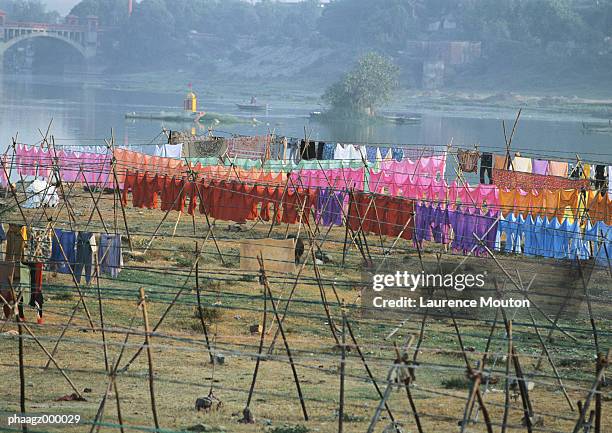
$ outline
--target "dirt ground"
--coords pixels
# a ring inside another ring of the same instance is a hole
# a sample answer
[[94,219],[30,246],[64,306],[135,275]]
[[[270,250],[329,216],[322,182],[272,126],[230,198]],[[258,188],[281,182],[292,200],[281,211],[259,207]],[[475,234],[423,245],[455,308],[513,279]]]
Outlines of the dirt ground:
[[[183,290],[150,340],[156,407],[162,431],[184,431],[201,423],[201,431],[246,432],[338,432],[341,351],[331,332],[342,338],[341,302],[361,351],[380,388],[384,393],[387,375],[396,358],[394,342],[401,352],[410,336],[414,337],[407,355],[412,359],[423,322],[425,332],[414,369],[415,381],[410,389],[424,433],[459,432],[471,386],[455,328],[446,308],[433,311],[415,310],[400,315],[364,312],[359,306],[364,259],[358,248],[351,244],[342,267],[345,228],[328,228],[274,226],[271,236],[278,239],[299,232],[309,252],[311,231],[331,262],[318,265],[334,328],[329,324],[311,257],[304,255],[306,261],[283,326],[295,365],[309,420],[304,420],[290,364],[280,335],[269,355],[268,350],[277,328],[269,301],[263,353],[250,407],[256,424],[239,424],[251,384],[260,337],[248,328],[262,323],[264,293],[257,274],[239,271],[239,240],[266,238],[271,224],[249,222],[238,232],[229,229],[233,224],[218,221],[213,225],[216,247],[203,215],[169,213],[148,249],[151,236],[166,214],[159,210],[135,209],[129,203],[125,211],[133,250],[123,236],[124,268],[116,280],[102,274],[98,282],[105,330],[102,334],[97,280],[81,287],[96,332],[91,329],[84,308],[79,307],[58,348],[55,359],[87,401],[56,401],[74,391],[56,367],[44,368],[48,358],[32,337],[24,336],[25,405],[27,414],[79,414],[82,422],[77,426],[31,425],[27,431],[88,432],[109,384],[106,362],[112,367],[121,356],[116,382],[125,431],[154,431],[150,394],[146,350],[126,369],[122,369],[144,341],[143,312],[138,308],[139,288],[145,288],[150,327],[155,326],[179,291]],[[539,312],[558,306],[561,299],[554,289],[583,290],[574,268],[558,261],[500,255],[498,264],[489,258],[471,257],[463,264],[465,271],[486,272],[502,288],[513,290],[513,282],[532,283],[534,327],[526,309],[506,309],[505,313],[513,322],[513,340],[524,375],[533,387],[528,392],[539,431],[572,432],[578,414],[568,404],[550,364],[543,356],[540,371],[534,369],[541,354],[539,338],[546,339],[552,331],[547,347],[573,407],[589,393],[595,376],[596,350],[586,301],[571,305],[557,322],[566,336]],[[469,363],[475,367],[487,350],[488,337],[492,334],[485,369],[492,382],[481,387],[493,430],[499,432],[503,417],[507,341],[501,313],[496,317],[494,308],[470,313],[454,311]],[[46,350],[51,351],[80,298],[70,275],[44,273],[45,323],[37,326],[33,310],[26,308],[26,324]],[[381,400],[347,331],[347,345],[345,378],[344,432],[365,432]],[[0,325],[0,430],[20,430],[19,425],[7,427],[7,416],[19,411],[19,367],[17,325],[12,319]],[[437,268],[436,252],[442,253],[439,267],[454,267],[464,256],[446,253],[440,245],[429,243],[419,255],[412,242],[401,240],[391,249],[394,239],[367,235],[367,249],[372,257],[387,255],[412,272]],[[607,268],[588,271],[590,302],[601,353],[610,347],[610,306],[612,286]],[[92,209],[91,195],[81,190],[70,193],[74,229],[105,232],[99,217]],[[404,386],[395,386],[388,398],[388,406],[403,432],[418,432]],[[196,239],[202,253],[198,269],[211,352],[224,357],[224,362],[212,366],[198,315],[194,265]],[[126,234],[122,213],[112,194],[103,194],[100,203],[105,226],[111,232]],[[58,222],[56,228],[70,228],[66,206],[60,210],[25,210],[25,216],[33,226],[44,227],[48,215]],[[524,431],[522,400],[515,386],[511,386],[507,432]],[[269,285],[282,313],[295,277],[269,273]],[[111,391],[105,404],[102,431],[119,431],[116,397]],[[195,411],[195,400],[212,392],[223,403],[209,412]],[[483,414],[476,403],[466,432],[487,432]],[[0,218],[3,223],[24,223],[9,196]],[[612,419],[608,415],[610,396],[604,388],[602,432],[612,431]],[[391,422],[384,409],[374,431],[382,432]],[[125,334],[132,323],[131,334],[125,346]]]

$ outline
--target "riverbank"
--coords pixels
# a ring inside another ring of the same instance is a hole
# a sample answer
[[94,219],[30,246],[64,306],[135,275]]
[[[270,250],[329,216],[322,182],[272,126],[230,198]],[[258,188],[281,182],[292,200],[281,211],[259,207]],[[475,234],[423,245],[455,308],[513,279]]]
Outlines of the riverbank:
[[[392,102],[382,111],[392,113],[442,113],[446,115],[479,118],[503,118],[512,117],[521,107],[525,112],[525,116],[535,119],[552,120],[585,121],[607,119],[612,118],[612,96],[600,99],[591,97],[553,95],[548,93],[488,92],[484,91],[450,90],[428,91],[409,89],[400,89],[395,94]],[[287,106],[313,111],[323,108],[320,96],[325,90],[326,84],[313,79],[306,82],[284,81],[246,81],[234,82],[194,79],[188,75],[174,74],[171,78],[164,72],[117,75],[110,76],[96,85],[114,90],[127,91],[148,91],[168,93],[184,93],[187,82],[191,82],[193,86],[203,98],[212,98],[216,100],[244,101],[255,95],[262,101],[268,102],[277,109]]]

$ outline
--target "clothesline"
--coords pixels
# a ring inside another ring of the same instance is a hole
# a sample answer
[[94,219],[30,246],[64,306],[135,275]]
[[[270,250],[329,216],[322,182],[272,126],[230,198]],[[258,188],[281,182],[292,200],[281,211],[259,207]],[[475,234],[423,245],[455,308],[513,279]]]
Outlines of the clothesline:
[[[444,180],[434,180],[432,177],[441,178],[441,168],[426,161],[441,161],[423,158],[415,165],[409,160],[399,162],[393,161],[383,162],[383,171],[378,172],[361,169],[316,170],[303,170],[288,174],[295,182],[299,181],[305,187],[321,187],[330,186],[378,192],[386,191],[394,195],[401,195],[411,198],[425,198],[430,197],[449,202],[459,201],[481,206],[485,204],[489,208],[498,208],[503,211],[529,212],[534,209],[553,211],[559,209],[578,209],[578,190],[537,191],[505,190],[499,189],[494,185],[481,184],[473,188],[466,184],[460,187],[456,181],[448,185]],[[140,153],[116,148],[115,153],[117,159],[122,164],[117,174],[121,185],[125,174],[124,167],[148,171],[152,168],[159,173],[181,176],[185,166],[183,162],[175,159],[146,156]],[[286,183],[286,176],[282,173],[267,173],[263,170],[246,170],[230,166],[211,166],[201,167],[197,165],[190,169],[210,178],[247,181],[280,185]],[[109,159],[98,156],[92,164],[99,167],[83,176],[94,186],[115,184],[110,177],[110,168],[102,169],[98,166],[107,164]],[[605,201],[590,191],[587,206],[597,208],[595,217],[609,221],[611,203],[609,199]],[[38,165],[17,157],[18,171],[23,175],[49,175],[50,170],[40,169]],[[75,181],[78,170],[69,168],[68,162],[62,177],[67,181]],[[404,174],[413,171],[421,174],[417,177]],[[36,152],[32,152],[28,158],[37,159]],[[405,173],[389,175],[393,171]]]

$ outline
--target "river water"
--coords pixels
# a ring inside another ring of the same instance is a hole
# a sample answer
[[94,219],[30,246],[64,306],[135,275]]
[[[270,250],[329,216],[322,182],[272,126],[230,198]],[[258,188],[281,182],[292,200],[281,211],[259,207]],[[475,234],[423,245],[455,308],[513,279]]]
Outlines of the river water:
[[[152,112],[181,110],[184,94],[143,91],[121,91],[102,86],[91,86],[81,81],[59,77],[3,75],[0,79],[0,138],[4,149],[18,133],[18,142],[31,144],[41,141],[39,129],[44,132],[52,119],[51,131],[57,143],[62,145],[99,144],[113,132],[117,143],[147,151],[153,148],[148,143],[160,142],[159,133],[163,127],[171,129],[190,129],[191,125],[148,120],[125,120],[125,112]],[[309,118],[308,113],[319,108],[271,97],[265,99],[270,106],[269,112],[256,115],[258,123],[222,124],[216,126],[217,133],[262,134],[273,131],[281,135],[303,137],[305,132],[313,139],[328,141],[397,144],[445,144],[451,141],[458,146],[470,146],[477,143],[484,149],[504,149],[504,141],[501,120],[505,119],[511,127],[515,113],[514,109],[499,109],[482,112],[466,109],[454,109],[450,112],[421,109],[417,106],[409,107],[409,111],[422,113],[422,122],[412,125],[398,125],[385,122],[367,126],[340,123],[326,124]],[[581,130],[580,119],[565,115],[557,117],[525,111],[513,142],[513,149],[552,157],[559,156],[572,157],[578,152],[584,160],[612,161],[612,135],[596,134],[584,134]],[[199,101],[199,110],[253,117],[239,111],[235,104],[245,100],[239,96],[217,95],[209,90],[206,97]],[[198,133],[207,132],[204,127]]]

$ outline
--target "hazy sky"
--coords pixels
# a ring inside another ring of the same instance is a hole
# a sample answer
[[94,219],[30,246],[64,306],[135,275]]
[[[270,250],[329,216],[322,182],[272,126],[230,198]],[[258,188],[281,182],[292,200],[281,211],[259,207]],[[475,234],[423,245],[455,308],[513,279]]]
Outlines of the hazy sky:
[[59,11],[63,15],[67,14],[73,6],[78,3],[78,0],[42,0],[47,6],[47,10],[55,10]]

